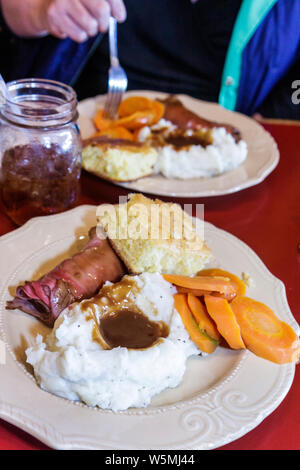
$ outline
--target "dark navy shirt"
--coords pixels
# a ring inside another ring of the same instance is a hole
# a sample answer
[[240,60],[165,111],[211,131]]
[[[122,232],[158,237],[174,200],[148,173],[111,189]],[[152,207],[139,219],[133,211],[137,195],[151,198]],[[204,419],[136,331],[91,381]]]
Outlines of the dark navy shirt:
[[[198,0],[195,4],[188,0],[125,0],[128,13],[127,21],[118,27],[120,60],[127,72],[129,80],[129,89],[142,89],[159,90],[171,93],[185,93],[204,100],[217,102],[224,63],[233,28],[242,0]],[[237,105],[237,109],[250,115],[257,111],[266,117],[300,119],[299,92],[295,95],[298,99],[293,102],[293,85],[300,79],[300,37],[299,30],[300,0],[278,0],[256,31],[243,52],[243,65]],[[0,9],[0,37],[1,73],[6,81],[31,77],[59,80],[74,86],[80,99],[107,92],[109,57],[107,35],[100,35],[80,44],[68,39],[62,40],[52,37],[26,39],[16,36],[10,31],[1,15]]]
[[[127,71],[129,82],[128,89],[135,89],[158,90],[173,93],[186,93],[198,98],[210,101],[218,101],[221,78],[226,54],[235,20],[242,0],[198,0],[195,4],[188,0],[125,0],[127,11],[127,18],[126,22],[118,26],[118,38],[119,56],[121,64]],[[106,34],[99,46],[82,73],[76,85],[77,90],[80,98],[106,92],[107,86],[107,74],[109,66],[108,51],[108,39]]]

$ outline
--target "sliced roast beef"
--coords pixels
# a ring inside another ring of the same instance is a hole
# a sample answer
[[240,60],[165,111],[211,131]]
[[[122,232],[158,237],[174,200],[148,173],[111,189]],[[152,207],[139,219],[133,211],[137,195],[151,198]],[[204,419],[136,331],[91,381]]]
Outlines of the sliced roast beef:
[[7,302],[6,309],[19,309],[40,319],[49,326],[53,326],[56,319],[64,309],[72,303],[95,295],[106,281],[117,282],[125,273],[125,269],[122,263],[111,247],[107,239],[99,238],[96,232],[96,227],[93,227],[89,233],[90,240],[82,251],[65,260],[37,281],[26,282],[17,288],[16,295],[12,301]]
[[220,123],[203,118],[198,115],[185,107],[182,103],[176,96],[171,96],[161,101],[165,107],[164,118],[172,123],[182,129],[191,129],[204,128],[209,129],[215,127],[224,127],[228,133],[230,133],[237,142],[241,139],[241,135],[239,130],[230,124]]

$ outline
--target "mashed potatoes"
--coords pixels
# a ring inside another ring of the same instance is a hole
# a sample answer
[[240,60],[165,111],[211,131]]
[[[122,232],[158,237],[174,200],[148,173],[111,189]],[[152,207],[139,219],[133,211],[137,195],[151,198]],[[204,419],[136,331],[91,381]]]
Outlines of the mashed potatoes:
[[[246,142],[243,140],[236,142],[232,135],[222,127],[211,129],[210,138],[210,143],[207,145],[193,145],[178,147],[165,143],[157,147],[158,153],[158,157],[155,169],[155,173],[160,173],[167,178],[186,179],[206,177],[210,177],[224,173],[234,169],[245,161],[248,152]],[[144,127],[139,134],[139,141],[148,143],[157,140],[158,133],[162,134],[167,143],[170,136],[176,134],[176,129],[173,124],[162,119],[154,128]],[[188,138],[193,136],[193,131],[187,129],[185,137]]]
[[[41,336],[36,337],[35,345],[26,350],[28,364],[32,364],[36,379],[41,388],[59,396],[72,400],[80,400],[88,405],[116,411],[134,407],[146,407],[150,402],[152,397],[168,387],[176,387],[182,380],[185,370],[187,357],[200,352],[191,340],[177,311],[173,309],[173,294],[177,290],[157,273],[144,273],[138,276],[125,276],[125,282],[131,287],[125,291],[123,306],[129,303],[134,306],[153,322],[163,322],[169,328],[169,336],[161,338],[150,347],[143,349],[132,349],[121,346],[106,350],[94,331],[101,331],[101,322],[105,317],[103,313],[107,307],[108,292],[114,298],[121,283],[114,284],[114,289],[109,292],[110,282],[101,289],[97,302],[85,301],[73,305],[64,311],[57,320],[51,333],[43,340]],[[120,294],[117,302],[120,307]]]

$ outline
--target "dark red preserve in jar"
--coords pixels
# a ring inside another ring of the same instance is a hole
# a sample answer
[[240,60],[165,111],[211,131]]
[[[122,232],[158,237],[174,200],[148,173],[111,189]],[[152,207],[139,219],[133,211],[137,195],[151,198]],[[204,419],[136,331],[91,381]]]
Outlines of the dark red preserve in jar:
[[73,89],[63,84],[54,81],[29,79],[12,82],[8,84],[10,97],[0,112],[1,186],[1,194],[4,207],[8,215],[16,224],[21,225],[32,217],[57,213],[71,208],[75,203],[79,194],[79,183],[81,168],[81,142],[79,132],[76,124],[77,116],[77,102],[76,95]]

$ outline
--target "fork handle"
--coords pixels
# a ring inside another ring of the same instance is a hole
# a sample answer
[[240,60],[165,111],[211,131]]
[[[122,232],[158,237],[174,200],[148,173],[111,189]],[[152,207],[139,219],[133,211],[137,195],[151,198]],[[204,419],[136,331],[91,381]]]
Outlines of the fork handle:
[[110,56],[110,61],[112,66],[118,66],[119,64],[118,54],[117,41],[117,23],[115,18],[111,17],[110,16],[109,23],[109,36]]

